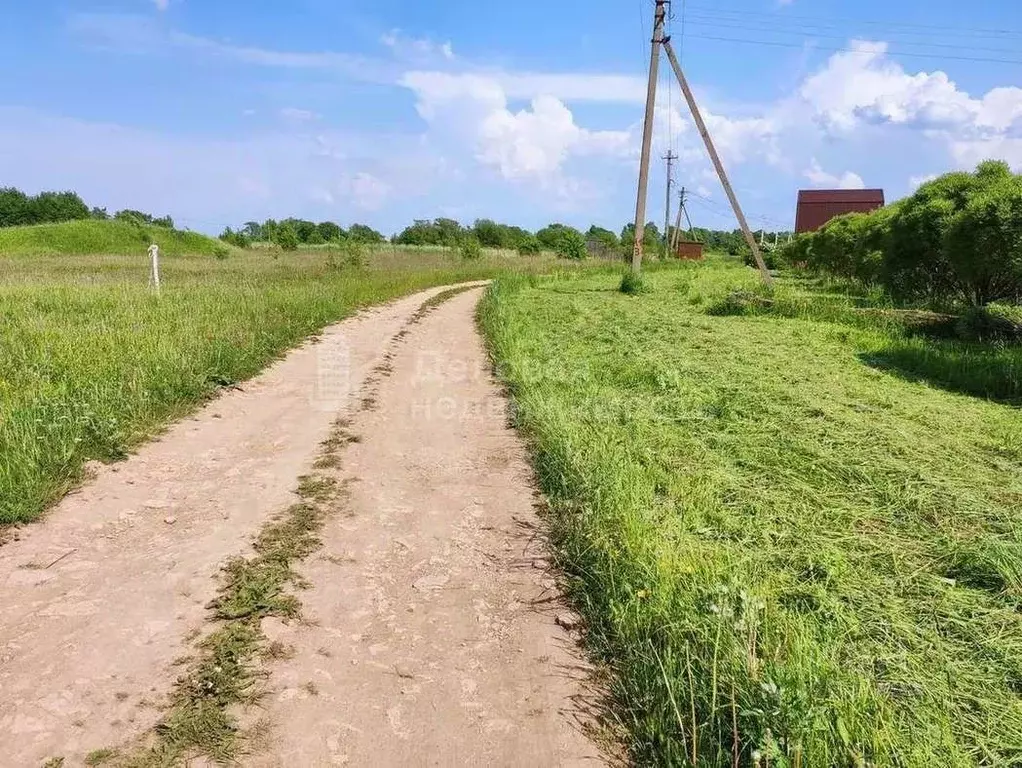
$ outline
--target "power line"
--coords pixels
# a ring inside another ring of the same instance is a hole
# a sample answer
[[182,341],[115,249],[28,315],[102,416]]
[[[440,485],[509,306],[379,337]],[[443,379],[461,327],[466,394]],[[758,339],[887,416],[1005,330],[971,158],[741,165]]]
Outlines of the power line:
[[[819,32],[803,28],[796,29],[790,28],[755,26],[697,20],[687,22],[694,26],[710,27],[718,29],[730,29],[782,35],[793,35],[801,37],[821,37],[835,39],[848,40],[851,35]],[[965,45],[934,42],[920,42],[907,40],[893,39],[886,35],[883,42],[891,44],[965,51],[984,51],[1002,53],[1016,53],[1017,49],[1011,48]]]
[[743,9],[730,9],[706,6],[691,6],[691,11],[695,13],[718,14],[728,15],[744,19],[751,17],[791,20],[814,21],[831,26],[840,25],[845,28],[848,24],[861,24],[884,27],[889,30],[898,28],[940,31],[957,35],[970,34],[994,37],[1022,37],[1022,30],[960,27],[956,25],[937,25],[874,19],[858,19],[847,17],[833,17],[757,11],[751,11]]
[[[709,198],[692,191],[688,190],[687,195],[690,201],[702,206],[711,212],[721,216],[728,216],[732,215],[732,211]],[[748,217],[753,220],[762,223],[784,228],[789,228],[789,224],[773,217],[761,214],[749,213]]]
[[[798,49],[810,48],[821,51],[875,55],[876,51],[842,47],[822,46],[776,41],[706,35],[689,34],[689,38],[722,42],[740,43],[746,45],[757,45]],[[930,54],[926,53],[899,51],[887,49],[884,53],[890,56],[898,56],[930,59],[935,58],[963,61],[1017,65],[1022,65],[1022,59],[1002,59],[987,57],[975,57],[938,53]]]

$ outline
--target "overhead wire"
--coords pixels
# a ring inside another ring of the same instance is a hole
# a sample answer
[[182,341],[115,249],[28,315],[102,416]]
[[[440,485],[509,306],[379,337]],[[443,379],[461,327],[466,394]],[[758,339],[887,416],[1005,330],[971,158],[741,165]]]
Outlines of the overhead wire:
[[[821,46],[804,43],[792,43],[777,41],[709,35],[689,34],[690,38],[710,41],[739,43],[747,45],[755,45],[790,48],[804,50],[808,48],[821,51],[859,54],[868,55],[876,55],[875,51],[846,47]],[[923,53],[888,49],[883,52],[889,56],[897,56],[919,58],[937,58],[950,60],[1017,65],[1022,65],[1022,59],[1004,59],[989,57],[977,57],[940,53]]]
[[[735,30],[757,32],[763,34],[797,36],[847,40],[854,35],[815,31],[811,28],[803,27],[797,29],[789,27],[736,24],[729,21],[703,20],[698,18],[688,21],[691,25],[716,29]],[[924,41],[924,42],[896,39],[885,34],[884,43],[917,47],[937,48],[958,51],[981,51],[1011,54],[1016,53],[1017,49],[1011,48],[955,44]]]
[[755,18],[778,19],[814,23],[818,26],[824,26],[847,28],[849,24],[858,24],[883,27],[886,32],[895,32],[899,29],[912,29],[927,30],[931,32],[942,32],[960,37],[964,35],[974,35],[982,37],[1022,37],[1022,29],[1009,29],[973,28],[954,25],[938,25],[875,19],[859,19],[847,17],[833,17],[798,14],[783,12],[769,12],[695,5],[690,8],[690,12],[708,15],[726,15],[742,19]]

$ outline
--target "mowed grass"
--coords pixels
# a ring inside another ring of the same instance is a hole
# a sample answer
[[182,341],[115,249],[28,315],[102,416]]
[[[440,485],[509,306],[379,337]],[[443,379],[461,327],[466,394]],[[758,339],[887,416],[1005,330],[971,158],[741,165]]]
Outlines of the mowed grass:
[[[725,301],[734,289],[757,293],[755,274],[743,267],[717,262],[645,275],[646,293],[623,295],[619,275],[500,281],[489,292],[480,315],[495,357],[513,393],[520,426],[533,444],[540,481],[552,504],[550,517],[557,554],[570,576],[571,594],[587,619],[589,647],[611,666],[614,712],[629,733],[632,756],[637,764],[729,766],[958,766],[1022,764],[1022,421],[1018,408],[961,393],[963,381],[945,381],[953,363],[938,361],[941,343],[913,336],[882,312],[869,321],[848,297],[820,295],[784,279],[773,296],[779,311],[734,315]],[[909,345],[934,355],[924,375],[893,368],[892,353]],[[987,375],[1003,388],[1014,374],[988,361]],[[1017,350],[1000,350],[1008,370],[1019,361]],[[961,360],[984,352],[957,347]]]
[[514,269],[551,270],[558,266],[552,259],[487,256],[471,263],[447,253],[422,254],[388,250],[371,256],[367,268],[330,268],[326,251],[279,254],[268,251],[237,252],[222,261],[207,255],[166,255],[162,262],[163,290],[159,297],[148,289],[148,262],[143,247],[137,255],[67,256],[0,256],[0,524],[32,521],[79,480],[86,460],[116,461],[175,418],[181,417],[222,387],[249,378],[288,349],[325,326],[363,307],[434,285],[491,277]]

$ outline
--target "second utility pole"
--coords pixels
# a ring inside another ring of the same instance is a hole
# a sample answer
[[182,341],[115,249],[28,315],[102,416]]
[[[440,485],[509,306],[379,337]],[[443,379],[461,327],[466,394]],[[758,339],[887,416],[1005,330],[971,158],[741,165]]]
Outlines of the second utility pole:
[[666,162],[667,167],[666,198],[663,236],[665,249],[665,257],[670,255],[670,250],[669,245],[671,240],[670,229],[671,195],[673,183],[673,162],[679,158],[673,151],[673,149],[669,149],[667,154],[663,158]]
[[660,54],[660,47],[663,41],[664,26],[666,13],[665,8],[666,0],[656,0],[655,16],[645,114],[635,221],[635,236],[632,259],[632,272],[638,274],[641,270],[642,261],[650,160]]

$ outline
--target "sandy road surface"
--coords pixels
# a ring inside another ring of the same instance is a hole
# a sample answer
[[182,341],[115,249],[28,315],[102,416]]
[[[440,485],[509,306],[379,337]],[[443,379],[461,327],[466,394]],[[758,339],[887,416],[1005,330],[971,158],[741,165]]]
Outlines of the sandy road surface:
[[485,372],[485,357],[472,320],[478,289],[456,297],[413,326],[406,323],[437,288],[364,313],[327,330],[318,343],[304,346],[237,391],[229,392],[118,466],[109,468],[0,552],[0,750],[4,766],[36,766],[58,754],[74,767],[92,750],[123,744],[151,728],[177,673],[172,663],[188,651],[188,638],[202,627],[220,563],[245,550],[263,523],[292,502],[296,479],[309,469],[335,418],[348,413],[361,440],[343,453],[343,474],[352,480],[346,511],[327,524],[324,549],[302,567],[313,588],[301,595],[309,623],[291,626],[267,622],[266,633],[295,646],[295,657],[274,668],[263,718],[270,734],[244,764],[278,766],[363,765],[594,765],[598,754],[576,727],[573,698],[580,693],[578,661],[563,630],[556,626],[553,581],[545,569],[523,449],[507,426],[501,397]]

